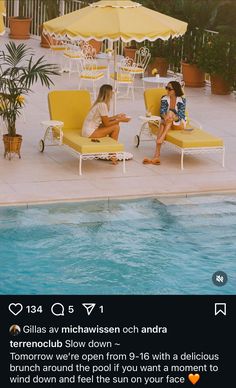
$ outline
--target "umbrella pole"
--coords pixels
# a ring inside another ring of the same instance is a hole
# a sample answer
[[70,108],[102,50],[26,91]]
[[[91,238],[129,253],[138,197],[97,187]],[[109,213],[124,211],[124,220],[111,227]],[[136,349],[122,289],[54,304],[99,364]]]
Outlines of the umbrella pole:
[[117,107],[117,41],[115,41],[114,44],[114,91],[113,108],[113,115],[116,115]]

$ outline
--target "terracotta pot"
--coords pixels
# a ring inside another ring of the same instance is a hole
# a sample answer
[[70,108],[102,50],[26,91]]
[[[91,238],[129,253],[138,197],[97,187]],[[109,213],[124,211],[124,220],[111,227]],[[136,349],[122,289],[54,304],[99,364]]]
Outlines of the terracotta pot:
[[228,83],[222,77],[218,75],[212,75],[210,76],[211,80],[211,90],[212,94],[222,95],[226,95],[230,94],[230,87]]
[[9,161],[11,158],[12,154],[16,154],[21,158],[20,152],[22,141],[22,136],[17,134],[14,136],[9,136],[8,134],[4,134],[3,136],[4,148],[4,158],[8,157]]
[[30,37],[30,27],[32,19],[33,18],[27,18],[21,19],[18,17],[10,17],[9,20],[10,32],[9,37],[12,39],[22,39],[20,40],[29,39]]
[[128,47],[124,47],[124,57],[128,57],[132,59],[133,60],[135,60],[135,56],[137,49],[137,48],[130,47],[126,46]]
[[50,46],[48,42],[47,38],[45,38],[44,34],[41,33],[41,39],[40,46],[44,48],[50,48]]
[[96,51],[96,55],[97,54],[101,51],[102,42],[101,41],[97,41],[93,39],[88,42]]
[[44,26],[40,25],[39,30],[41,35],[41,39],[40,46],[44,48],[50,48],[50,45],[57,45],[58,43],[56,39],[52,37],[51,37],[48,35],[44,35],[43,31],[43,27]]
[[197,65],[193,64],[190,64],[182,62],[181,64],[182,66],[182,70],[183,78],[185,85],[185,86],[190,87],[196,87],[194,88],[203,87],[205,84],[205,73],[198,68]]
[[39,26],[39,30],[41,37],[41,39],[40,46],[44,48],[50,48],[49,41],[51,38],[49,36],[45,36],[43,32],[43,25],[41,25]]
[[167,72],[168,70],[169,64],[167,59],[163,57],[156,57],[152,59],[150,64],[148,66],[148,75],[151,76],[152,76],[152,71],[153,69],[157,69],[158,73],[161,77],[165,77],[167,76]]

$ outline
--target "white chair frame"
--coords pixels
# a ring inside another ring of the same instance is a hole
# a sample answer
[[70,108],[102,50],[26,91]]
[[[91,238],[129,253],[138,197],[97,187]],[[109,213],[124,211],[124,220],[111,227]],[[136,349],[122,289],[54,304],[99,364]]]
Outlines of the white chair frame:
[[135,80],[135,76],[141,76],[142,78],[143,86],[143,90],[145,85],[143,80],[147,66],[150,60],[151,56],[149,49],[145,47],[143,47],[137,51],[135,56],[135,60],[132,59],[128,57],[124,58],[123,63],[120,64],[121,68],[122,69],[128,72],[134,76],[134,80]]
[[[66,50],[67,43],[64,39],[60,39],[53,37],[48,36],[50,35],[44,34],[44,36],[50,48],[51,54],[55,59],[54,58],[55,62],[57,57],[58,61],[58,65],[60,69],[61,72],[63,72],[63,55],[65,50]],[[53,39],[54,43],[50,40],[50,38]]]
[[[81,59],[84,58],[94,58],[96,54],[96,50],[88,43],[84,41],[75,41],[74,43],[68,42],[66,48],[64,52],[64,62],[63,71],[68,72],[70,77],[71,73],[74,72],[78,73],[80,72],[81,64]],[[73,64],[74,66],[75,64],[74,69],[73,68]]]
[[[125,58],[123,58],[119,64],[117,77],[118,76],[117,82],[117,86],[118,98],[128,98],[131,93],[131,97],[134,102],[134,74],[131,70],[135,65],[132,59],[128,57]],[[119,96],[119,85],[122,85],[127,86],[127,90],[126,94],[123,94]],[[125,80],[126,77],[129,77],[129,80]],[[122,77],[124,77],[124,80],[122,80]]]
[[96,88],[98,81],[100,81],[103,77],[104,79],[104,73],[98,69],[97,62],[93,57],[86,56],[81,58],[80,63],[79,80],[78,89],[82,89],[81,88],[83,81],[87,81],[91,83],[92,83],[92,87],[94,99],[96,98]]
[[[69,78],[71,74],[73,72],[78,72],[78,63],[80,60],[81,56],[83,56],[83,53],[81,49],[80,42],[76,41],[77,42],[67,42],[65,51],[63,57],[64,55],[63,71],[69,73]],[[73,65],[75,65],[75,70],[73,70]]]
[[[165,140],[165,144],[170,148],[175,150],[181,154],[180,165],[181,170],[185,169],[184,168],[184,155],[193,155],[211,153],[216,153],[221,154],[221,162],[223,169],[225,166],[225,148],[223,144],[223,146],[203,147],[189,147],[183,148],[177,145],[171,143]],[[160,124],[160,117],[154,116],[149,118],[140,116],[142,123],[139,132],[135,135],[134,139],[134,143],[137,149],[142,141],[156,141],[156,135],[152,134],[151,129],[150,131],[149,123],[151,123],[159,128]],[[201,130],[203,126],[197,120],[189,118],[189,123],[191,126],[193,128]]]
[[138,50],[137,50],[135,54],[135,58],[134,62],[136,63],[138,67],[142,68],[144,72],[143,74],[143,76],[145,72],[149,63],[151,58],[151,54],[149,49],[148,48],[144,46],[145,47],[142,47]]

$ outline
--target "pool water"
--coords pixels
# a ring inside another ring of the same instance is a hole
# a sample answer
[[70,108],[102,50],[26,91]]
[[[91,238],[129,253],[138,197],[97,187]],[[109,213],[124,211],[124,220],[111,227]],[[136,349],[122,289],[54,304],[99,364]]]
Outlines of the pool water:
[[[62,204],[22,207],[0,208],[0,294],[236,294],[236,197],[218,197],[197,197],[170,199],[157,199],[125,200]],[[223,287],[217,287],[211,282],[212,274],[218,270],[226,271],[229,282]]]

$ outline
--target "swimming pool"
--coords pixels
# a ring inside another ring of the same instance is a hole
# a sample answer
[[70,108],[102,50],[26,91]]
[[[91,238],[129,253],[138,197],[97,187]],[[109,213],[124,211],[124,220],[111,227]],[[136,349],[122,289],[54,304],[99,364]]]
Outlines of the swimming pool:
[[[23,207],[0,208],[0,245],[1,249],[0,294],[7,294],[220,294],[236,294],[236,197],[202,197],[126,200],[57,204]],[[223,287],[215,287],[210,279],[216,270],[224,270],[228,275],[228,283]]]

